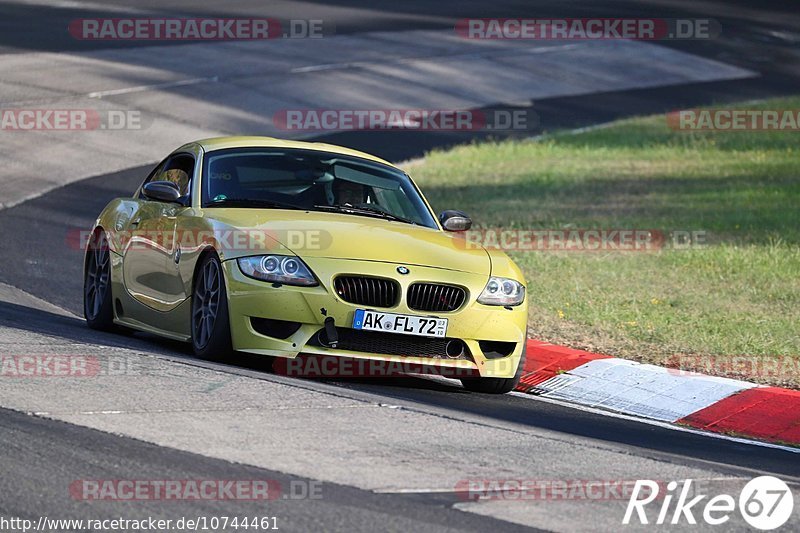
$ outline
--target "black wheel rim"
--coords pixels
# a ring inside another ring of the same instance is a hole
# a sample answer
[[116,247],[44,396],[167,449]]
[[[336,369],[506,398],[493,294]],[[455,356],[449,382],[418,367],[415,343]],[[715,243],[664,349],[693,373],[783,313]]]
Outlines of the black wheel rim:
[[214,261],[209,261],[203,268],[197,281],[195,292],[195,305],[193,313],[193,337],[197,346],[202,349],[208,344],[217,318],[220,298],[220,280],[218,264]]
[[98,317],[109,286],[110,274],[109,255],[105,245],[105,238],[98,238],[90,249],[85,286],[84,286],[87,316],[92,320]]

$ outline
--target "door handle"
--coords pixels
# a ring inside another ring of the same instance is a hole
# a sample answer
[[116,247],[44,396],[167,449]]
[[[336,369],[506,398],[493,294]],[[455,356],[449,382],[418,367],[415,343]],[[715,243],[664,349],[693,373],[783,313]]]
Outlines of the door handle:
[[141,220],[140,218],[137,218],[131,222],[130,225],[133,228],[137,227],[140,224]]

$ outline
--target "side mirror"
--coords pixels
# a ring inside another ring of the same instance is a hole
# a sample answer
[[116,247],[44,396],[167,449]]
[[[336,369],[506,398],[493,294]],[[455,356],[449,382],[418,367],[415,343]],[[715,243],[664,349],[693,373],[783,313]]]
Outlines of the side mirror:
[[144,185],[142,192],[148,199],[166,202],[176,202],[180,197],[180,192],[176,184],[168,181],[153,181]]
[[439,216],[439,220],[444,229],[448,231],[465,231],[471,228],[472,222],[468,215],[461,211],[455,210],[445,210]]

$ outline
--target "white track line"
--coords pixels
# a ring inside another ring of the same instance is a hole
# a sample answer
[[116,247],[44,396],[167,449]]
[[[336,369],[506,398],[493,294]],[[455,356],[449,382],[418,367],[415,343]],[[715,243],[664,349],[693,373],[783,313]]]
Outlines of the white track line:
[[213,83],[218,81],[218,76],[206,77],[188,79],[149,85],[140,86],[102,91],[91,92],[85,95],[89,98],[102,98],[107,96],[111,96],[150,91],[155,90],[178,87],[210,82]]
[[157,11],[140,9],[126,6],[117,6],[102,2],[90,2],[74,0],[13,0],[11,4],[19,5],[42,6],[49,8],[86,10],[95,10],[104,13],[144,14],[150,14],[157,13]]

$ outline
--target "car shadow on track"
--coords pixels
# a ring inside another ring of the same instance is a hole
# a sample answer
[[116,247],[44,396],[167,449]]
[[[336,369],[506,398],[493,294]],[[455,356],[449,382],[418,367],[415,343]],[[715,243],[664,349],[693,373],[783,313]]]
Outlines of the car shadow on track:
[[[0,301],[0,326],[44,336],[61,338],[78,344],[88,344],[123,349],[138,350],[183,360],[189,363],[201,361],[193,356],[190,344],[162,338],[151,334],[126,330],[119,332],[105,332],[90,329],[82,318],[12,303]],[[364,378],[348,380],[353,386],[379,386],[406,388],[411,387],[427,390],[447,391],[454,388],[427,380],[410,377],[393,377],[389,378]],[[272,373],[272,358],[242,353],[236,353],[219,364],[233,368],[244,369],[267,373]],[[22,335],[19,340],[9,339],[11,343],[26,344],[27,338]],[[317,381],[338,384],[338,380],[325,379],[313,380],[303,380],[310,382]]]
[[[89,344],[124,349],[144,351],[153,354],[166,356],[172,359],[184,359],[188,363],[196,360],[188,343],[171,340],[142,332],[135,332],[126,328],[116,332],[107,332],[89,329],[82,317],[53,313],[45,310],[7,302],[0,301],[0,326],[51,337],[56,337],[80,344]],[[271,372],[271,361],[244,354],[237,354],[234,358],[224,364],[234,366],[262,372]],[[24,345],[26,340],[23,336],[19,342]]]
[[[82,318],[50,312],[42,309],[34,308],[9,302],[0,302],[0,326],[29,332],[34,334],[61,338],[81,344],[93,344],[117,348],[136,349],[141,349],[145,348],[159,353],[166,353],[171,348],[179,348],[182,343],[159,339],[156,343],[156,338],[146,339],[141,339],[130,334],[122,334],[98,331],[89,329]],[[27,339],[21,338],[19,343],[23,345]]]

